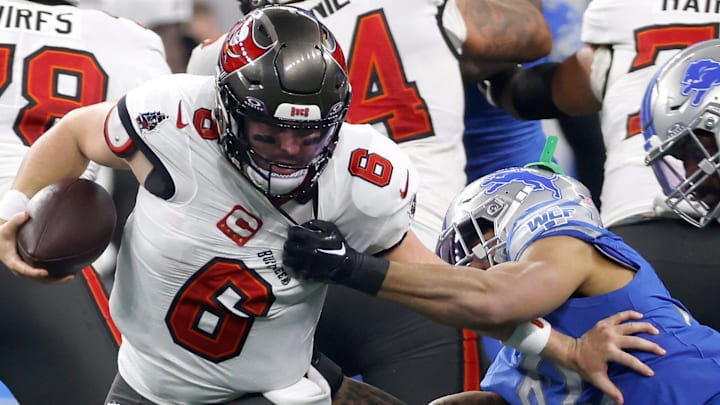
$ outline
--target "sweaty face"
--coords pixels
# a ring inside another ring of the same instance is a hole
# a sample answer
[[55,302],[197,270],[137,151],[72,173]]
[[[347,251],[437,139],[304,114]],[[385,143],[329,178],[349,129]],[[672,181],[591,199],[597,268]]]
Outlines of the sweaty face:
[[327,129],[296,129],[279,127],[255,120],[247,119],[245,125],[245,133],[253,153],[252,158],[255,164],[264,170],[283,175],[291,174],[308,166],[327,144],[329,140]]
[[[700,170],[701,161],[715,157],[717,158],[713,162],[717,163],[718,146],[714,138],[713,134],[702,130],[695,130],[696,139],[687,136],[688,140],[678,147],[679,151],[676,156],[683,161],[687,179],[694,174]],[[720,177],[716,171],[696,187],[694,192],[695,196],[711,207],[715,206],[720,200]]]

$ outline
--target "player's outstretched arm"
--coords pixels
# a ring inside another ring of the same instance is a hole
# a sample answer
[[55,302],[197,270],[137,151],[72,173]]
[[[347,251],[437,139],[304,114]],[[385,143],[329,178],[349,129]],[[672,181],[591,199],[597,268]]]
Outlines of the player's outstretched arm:
[[[500,311],[485,310],[500,298],[480,299],[496,288],[494,279],[483,272],[466,268],[453,268],[445,263],[437,265],[403,264],[359,253],[347,245],[339,230],[331,223],[315,220],[290,229],[283,255],[284,262],[301,278],[340,283],[358,290],[404,304],[439,322],[453,326],[480,329],[486,334],[504,340],[512,339],[513,327],[509,318]],[[652,370],[633,356],[623,351],[627,349],[642,350],[662,355],[664,350],[648,340],[633,335],[639,333],[657,334],[657,329],[647,322],[622,322],[642,318],[641,313],[626,311],[602,320],[578,340],[544,328],[543,342],[531,345],[536,353],[575,371],[610,397],[621,403],[622,395],[607,376],[607,363],[611,361],[620,363],[644,375],[652,375]],[[500,307],[511,307],[512,303],[502,301]],[[520,263],[506,263],[502,265],[522,266]],[[517,279],[512,278],[515,288],[519,289]],[[513,277],[513,274],[500,274],[499,277]],[[508,295],[508,290],[499,295]]]

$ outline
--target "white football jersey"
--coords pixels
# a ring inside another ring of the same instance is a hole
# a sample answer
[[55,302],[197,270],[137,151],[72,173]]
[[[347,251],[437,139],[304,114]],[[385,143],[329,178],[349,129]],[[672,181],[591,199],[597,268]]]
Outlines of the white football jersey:
[[[325,24],[336,37],[345,53],[353,95],[347,119],[349,123],[368,123],[397,143],[410,157],[421,177],[418,193],[418,204],[413,229],[428,248],[434,250],[445,213],[452,198],[461,191],[466,182],[465,167],[466,160],[462,139],[464,128],[464,93],[458,61],[445,36],[445,30],[439,22],[439,15],[445,8],[446,0],[349,0],[341,2],[312,0],[298,2],[291,5],[310,10]],[[188,73],[213,75],[223,37],[214,42],[195,49],[188,65]]]
[[59,118],[72,109],[110,99],[115,99],[148,79],[170,73],[160,38],[154,33],[128,20],[116,18],[96,10],[84,10],[69,6],[47,6],[27,1],[3,1],[0,5],[0,196],[9,188],[21,161],[30,145]]
[[289,226],[317,218],[335,222],[354,249],[375,254],[397,245],[410,227],[418,177],[406,155],[369,125],[343,125],[338,146],[318,182],[316,204],[288,201],[279,209],[231,165],[221,149],[211,111],[216,104],[213,77],[180,74],[159,78],[129,92],[111,113],[105,139],[117,155],[126,156],[139,148],[155,167],[139,192],[135,209],[128,221],[119,253],[115,282],[110,301],[111,313],[124,338],[119,355],[119,372],[137,392],[157,403],[214,403],[229,400],[247,392],[262,392],[292,385],[308,371],[312,352],[313,336],[327,290],[324,284],[297,280],[282,264],[283,245]]
[[607,80],[602,109],[602,129],[607,155],[604,184],[601,196],[601,212],[604,225],[610,226],[630,216],[653,211],[653,198],[663,193],[651,169],[644,165],[644,141],[640,125],[639,113],[643,95],[653,75],[669,58],[688,45],[718,36],[720,9],[715,2],[705,0],[697,2],[658,0],[592,0],[584,15],[582,39],[585,43],[611,46],[612,60]]
[[90,8],[104,11],[115,16],[120,16],[129,19],[147,27],[153,27],[164,24],[185,23],[191,20],[193,12],[193,4],[192,0],[154,0],[150,1],[144,0],[80,0],[79,7],[85,8]]

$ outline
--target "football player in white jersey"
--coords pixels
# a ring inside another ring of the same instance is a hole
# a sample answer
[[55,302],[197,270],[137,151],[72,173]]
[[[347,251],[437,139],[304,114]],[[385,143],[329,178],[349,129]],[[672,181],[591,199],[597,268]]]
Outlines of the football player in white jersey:
[[648,259],[671,291],[688,306],[698,320],[720,329],[720,304],[714,293],[720,285],[720,256],[713,253],[720,240],[720,231],[708,230],[701,232],[685,223],[663,204],[662,190],[649,167],[645,166],[642,131],[639,114],[644,91],[659,67],[682,49],[694,43],[718,37],[718,9],[713,2],[685,2],[658,0],[623,1],[619,0],[593,0],[584,14],[582,37],[585,47],[559,64],[545,64],[529,69],[518,69],[514,75],[497,76],[490,79],[490,97],[516,116],[530,119],[555,117],[562,114],[577,115],[602,110],[602,129],[607,156],[601,198],[601,213],[604,225],[623,238]]
[[[543,56],[551,50],[551,36],[541,13],[527,0],[498,1],[432,0],[353,0],[336,3],[318,0],[300,1],[262,1],[240,1],[244,12],[267,3],[287,3],[309,10],[335,34],[342,47],[350,52],[347,56],[353,95],[347,119],[351,123],[369,123],[407,153],[420,175],[417,206],[412,229],[426,247],[433,250],[441,228],[443,214],[450,200],[466,183],[463,131],[464,96],[458,55],[463,52],[466,58],[523,62]],[[414,312],[395,304],[378,302],[340,286],[331,286],[318,328],[317,341],[321,351],[343,367],[349,375],[362,374],[363,379],[386,390],[409,403],[426,403],[437,396],[463,388],[477,389],[479,381],[478,365],[487,362],[478,351],[475,334],[429,322]],[[196,47],[186,70],[195,74],[213,74],[221,39]],[[348,307],[358,314],[349,319],[346,314]]]
[[720,39],[712,39],[695,44],[682,51],[665,64],[653,78],[644,96],[641,113],[641,119],[647,152],[646,161],[652,168],[667,197],[666,204],[685,220],[695,226],[701,228],[717,226],[720,215],[720,179],[718,165],[718,105],[718,86],[720,82],[715,74],[720,70]]
[[[108,102],[73,110],[31,147],[13,184],[13,191],[29,196],[59,179],[80,175],[90,159],[107,166],[131,169],[142,185],[135,210],[126,227],[111,298],[111,312],[124,336],[118,359],[118,374],[106,401],[123,404],[158,403],[222,403],[257,393],[276,404],[329,404],[332,390],[311,364],[313,336],[326,291],[324,284],[299,279],[283,265],[282,250],[289,227],[315,218],[336,222],[356,250],[406,262],[440,262],[409,229],[413,214],[418,175],[406,155],[392,142],[367,125],[342,125],[351,98],[344,56],[333,35],[322,24],[300,9],[279,6],[255,11],[234,25],[223,44],[216,77],[177,75],[155,79],[127,93],[117,102]],[[43,280],[48,273],[25,264],[16,253],[16,232],[28,215],[18,206],[14,217],[0,225],[0,258],[15,274]],[[378,289],[383,279],[370,276],[344,282],[367,292]],[[553,332],[554,356],[568,359],[568,339]],[[607,355],[601,347],[598,355],[603,365]],[[391,397],[364,403],[391,403]],[[8,210],[7,200],[0,207]]]
[[[0,146],[0,197],[9,189],[21,161],[31,145],[58,119],[74,108],[116,98],[148,79],[170,73],[161,41],[157,35],[126,19],[116,18],[95,10],[83,10],[67,5],[78,1],[27,1],[13,0],[0,3]],[[0,336],[0,379],[6,383],[20,403],[62,402],[67,403],[99,403],[104,397],[116,373],[115,362],[120,335],[110,320],[106,294],[96,273],[88,266],[74,282],[51,288],[19,280],[0,264],[0,323],[6,326]]]
[[[342,223],[360,249],[378,253],[400,243],[420,243],[411,235],[404,237],[411,221],[417,176],[407,159],[394,144],[367,127],[341,127],[351,97],[342,52],[327,29],[302,11],[278,7],[238,22],[225,44],[217,78],[174,74],[152,80],[130,91],[116,102],[105,102],[70,112],[32,146],[13,184],[14,192],[33,195],[40,187],[66,177],[78,176],[90,159],[106,166],[131,169],[142,185],[134,211],[126,226],[110,301],[111,313],[124,337],[117,360],[119,374],[105,402],[130,403],[215,403],[233,400],[248,393],[262,393],[276,403],[290,404],[297,399],[319,404],[329,403],[330,388],[310,367],[314,330],[325,295],[325,285],[298,281],[283,269],[280,254],[288,225],[314,218],[331,218]],[[10,269],[19,263],[4,258]]]

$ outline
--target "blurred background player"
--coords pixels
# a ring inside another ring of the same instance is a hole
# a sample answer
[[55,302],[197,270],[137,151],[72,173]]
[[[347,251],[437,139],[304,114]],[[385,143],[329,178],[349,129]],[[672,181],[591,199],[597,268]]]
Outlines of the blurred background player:
[[193,14],[193,0],[155,0],[151,1],[133,0],[81,0],[79,6],[83,8],[91,8],[104,11],[112,15],[126,18],[136,22],[158,34],[162,40],[168,62],[173,73],[183,72],[187,63],[189,52],[193,45],[189,44],[186,39],[189,29],[188,25],[191,21]]
[[[464,144],[466,148],[468,183],[501,168],[519,167],[537,160],[545,144],[545,133],[559,135],[560,143],[556,153],[559,164],[569,173],[573,174],[590,189],[595,203],[599,206],[599,198],[602,181],[602,164],[604,160],[604,152],[597,113],[575,117],[564,116],[551,120],[520,120],[488,102],[481,84],[487,72],[475,71],[476,64],[463,64],[466,100]],[[550,61],[560,61],[577,51],[582,45],[580,33],[583,12],[587,4],[587,0],[546,0],[542,2],[535,0],[533,4],[542,11],[552,34],[552,50],[548,56],[523,65],[528,66]],[[575,154],[583,159],[574,159]]]
[[[83,10],[67,5],[78,1],[5,1],[0,7],[0,112],[0,195],[4,195],[10,187],[22,159],[30,146],[63,115],[78,107],[116,98],[148,79],[170,73],[161,42],[157,35],[126,19],[116,18],[95,10]],[[74,281],[58,286],[46,286],[14,276],[0,263],[0,322],[5,326],[0,336],[0,380],[7,384],[19,402],[25,404],[56,402],[80,404],[101,403],[116,372],[116,356],[120,337],[109,317],[106,294],[95,272],[87,267]],[[0,212],[0,221],[9,219]]]
[[692,225],[703,228],[702,235],[714,242],[718,242],[720,227],[717,222],[720,217],[720,188],[718,143],[720,115],[720,83],[713,79],[720,66],[720,40],[714,39],[701,42],[687,48],[676,55],[662,67],[651,81],[645,94],[640,115],[647,151],[646,162],[652,167],[666,197],[665,204],[676,213]]
[[[314,1],[281,1],[309,10],[329,27],[345,50],[353,96],[347,119],[350,123],[368,123],[399,145],[409,156],[421,176],[413,229],[425,246],[433,250],[442,225],[442,218],[450,199],[465,186],[465,153],[462,145],[464,100],[458,56],[462,53],[469,63],[500,61],[523,62],[536,59],[550,52],[550,33],[540,11],[526,0],[503,1],[425,0],[421,1],[367,0],[334,3]],[[474,334],[434,323],[399,305],[376,301],[342,286],[330,286],[318,328],[317,341],[320,350],[341,366],[348,375],[361,374],[364,380],[385,390],[411,404],[420,404],[442,395],[464,389],[478,389],[480,359]],[[195,49],[188,66],[187,73],[212,74],[220,40]],[[242,1],[241,6],[244,12],[268,3],[264,1]]]
[[682,3],[659,0],[643,0],[628,2],[620,0],[593,0],[583,16],[583,48],[560,63],[546,63],[527,69],[518,69],[514,75],[495,76],[489,81],[491,98],[517,117],[528,119],[550,118],[565,115],[582,115],[602,110],[602,131],[606,153],[601,201],[602,223],[640,252],[652,265],[673,294],[685,303],[698,321],[720,329],[720,303],[713,292],[720,286],[720,257],[712,252],[716,245],[714,238],[684,222],[662,204],[662,191],[650,168],[645,165],[639,113],[644,92],[658,68],[677,52],[691,44],[718,36],[716,10],[691,3],[686,7]]

